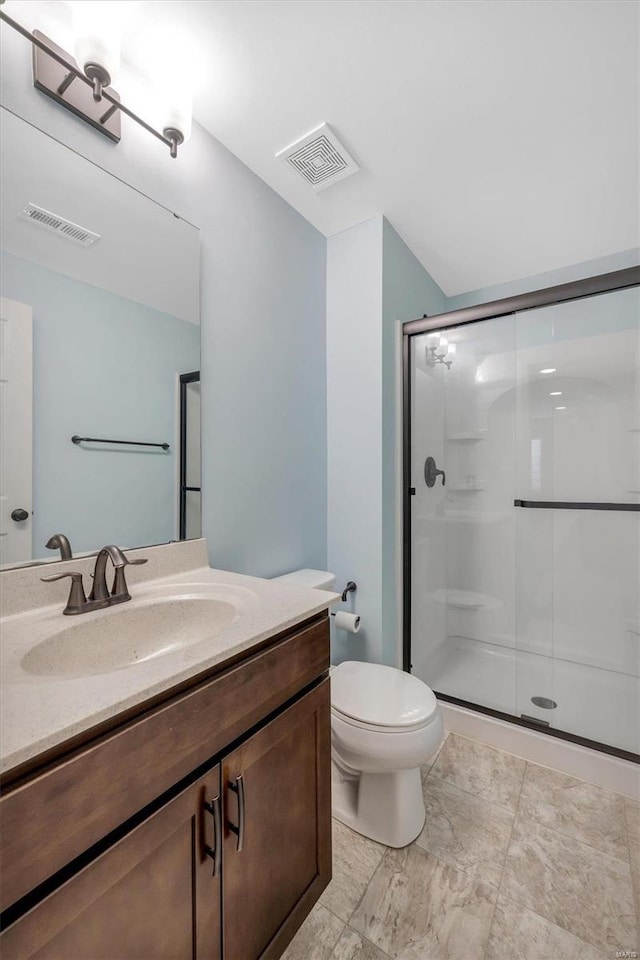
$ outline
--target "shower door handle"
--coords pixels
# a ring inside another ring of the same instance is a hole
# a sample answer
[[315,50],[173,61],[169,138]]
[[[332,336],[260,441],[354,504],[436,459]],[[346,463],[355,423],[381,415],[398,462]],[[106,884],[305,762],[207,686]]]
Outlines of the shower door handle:
[[442,476],[442,485],[444,488],[446,481],[446,476],[444,471],[437,468],[435,459],[431,456],[426,458],[424,466],[424,475],[426,486],[430,488],[434,487],[438,476]]

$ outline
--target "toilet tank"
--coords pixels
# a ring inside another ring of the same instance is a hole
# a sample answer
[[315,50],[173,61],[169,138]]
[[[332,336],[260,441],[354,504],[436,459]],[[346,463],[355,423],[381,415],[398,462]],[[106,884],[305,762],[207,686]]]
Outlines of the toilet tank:
[[302,587],[313,588],[328,591],[332,589],[335,583],[335,575],[327,571],[311,569],[300,569],[272,579],[285,582]]

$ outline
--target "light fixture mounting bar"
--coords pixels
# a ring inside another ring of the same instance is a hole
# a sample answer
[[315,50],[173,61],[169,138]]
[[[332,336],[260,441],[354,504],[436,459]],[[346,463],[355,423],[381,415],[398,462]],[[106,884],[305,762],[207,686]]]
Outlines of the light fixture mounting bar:
[[66,60],[65,51],[38,30],[33,31],[33,83],[37,89],[81,118],[114,142],[119,142],[121,138],[121,124],[120,111],[116,105],[102,103],[102,97],[106,98],[108,92],[119,104],[120,98],[115,90],[103,86],[101,99],[96,102],[93,91],[93,86],[78,82],[78,73],[81,73],[74,61],[75,71],[69,70],[65,62],[64,67],[59,60]]
[[[108,89],[102,89],[99,104],[103,99],[111,105],[106,111],[100,108],[97,121],[72,105],[63,95],[78,80],[90,89],[92,98],[95,88],[94,82],[85,75],[73,59],[38,31],[32,33],[0,9],[0,20],[6,23],[27,40],[36,48],[65,69],[67,74],[53,89],[37,84],[38,88],[117,142],[121,137],[107,132],[106,128],[117,116],[119,128],[119,114],[123,113],[169,148],[172,157],[176,157],[178,143],[174,137],[170,137],[152,127],[137,114],[120,101],[118,95]],[[34,49],[34,62],[37,53]],[[0,0],[1,5],[5,0]]]

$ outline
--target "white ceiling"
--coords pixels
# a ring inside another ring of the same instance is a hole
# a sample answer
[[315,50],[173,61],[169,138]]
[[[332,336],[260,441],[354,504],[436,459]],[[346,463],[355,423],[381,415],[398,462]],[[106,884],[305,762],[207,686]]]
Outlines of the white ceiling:
[[[284,0],[141,0],[123,52],[130,62],[141,62],[163,40],[174,50],[173,65],[185,57],[199,72],[194,117],[323,233],[330,235],[383,213],[448,295],[521,278],[639,246],[638,109],[638,2],[630,0]],[[359,173],[317,194],[274,154],[325,120],[330,124],[360,165]],[[41,4],[14,4],[32,10]]]
[[[180,18],[212,83],[204,83],[196,99],[195,117],[324,234],[330,235],[383,212],[448,295],[527,276],[638,246],[638,3],[625,0],[427,0],[337,0],[200,2],[144,3],[144,17]],[[323,121],[329,122],[362,167],[358,174],[317,195],[274,157],[276,152]]]

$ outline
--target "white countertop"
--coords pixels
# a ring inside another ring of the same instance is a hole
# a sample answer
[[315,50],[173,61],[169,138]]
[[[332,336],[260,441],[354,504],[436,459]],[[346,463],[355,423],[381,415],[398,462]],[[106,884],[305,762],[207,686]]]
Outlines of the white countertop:
[[[243,576],[203,566],[158,578],[130,584],[132,600],[119,606],[72,617],[62,617],[69,580],[58,582],[60,597],[57,603],[6,617],[0,621],[1,636],[0,769],[4,772],[29,760],[78,734],[187,680],[272,636],[325,610],[339,596],[328,592],[292,586],[283,582]],[[185,585],[193,586],[195,593],[208,587],[237,600],[236,616],[213,636],[166,654],[92,675],[34,674],[24,668],[24,656],[53,630],[101,620],[124,609],[133,610],[151,602],[158,592],[174,585],[186,594]],[[128,568],[137,571],[145,568]]]

